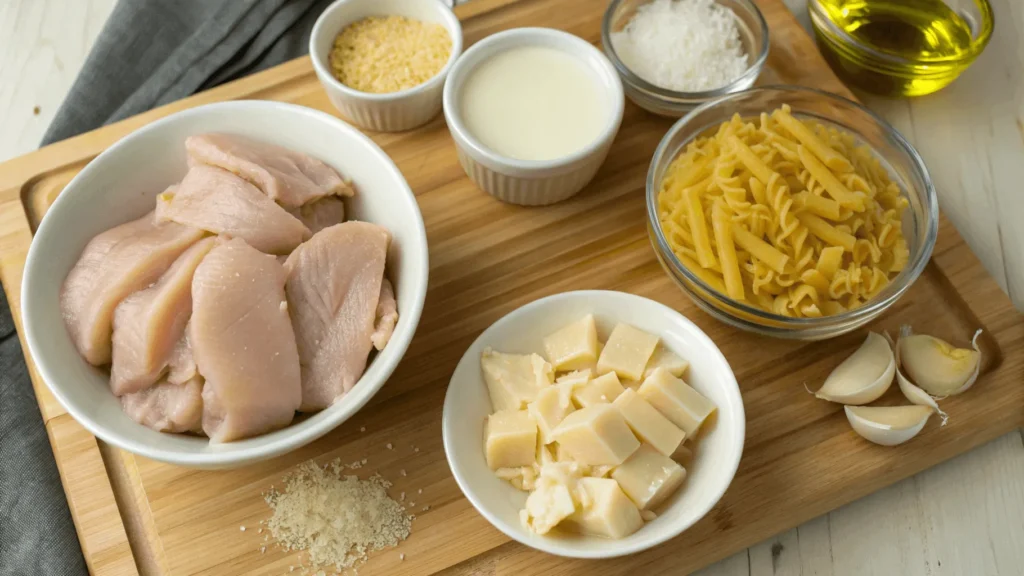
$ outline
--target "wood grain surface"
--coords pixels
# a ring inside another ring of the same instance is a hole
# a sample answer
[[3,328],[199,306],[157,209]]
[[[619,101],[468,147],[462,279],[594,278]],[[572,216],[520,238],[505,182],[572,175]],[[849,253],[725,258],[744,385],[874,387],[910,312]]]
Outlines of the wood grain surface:
[[[408,560],[399,563],[396,550],[373,557],[368,569],[399,573],[577,573],[594,565],[552,559],[508,542],[469,507],[449,475],[440,446],[439,408],[448,376],[465,347],[489,323],[520,304],[551,293],[580,288],[622,289],[658,299],[688,314],[717,341],[736,370],[748,409],[747,451],[736,482],[713,513],[685,536],[646,554],[601,564],[601,573],[620,573],[642,565],[647,573],[680,573],[702,566],[985,441],[1021,423],[1020,356],[1005,353],[1024,346],[1024,324],[949,223],[944,221],[934,261],[910,294],[877,324],[889,330],[911,319],[919,329],[961,339],[979,324],[988,330],[983,393],[952,400],[946,406],[955,418],[944,430],[933,427],[911,445],[890,451],[867,445],[851,433],[835,406],[814,401],[803,392],[802,381],[818,382],[839,359],[859,344],[855,334],[823,345],[782,342],[736,333],[698,312],[657,268],[643,230],[643,179],[651,153],[669,124],[630,107],[612,154],[593,185],[571,202],[540,210],[503,206],[475,190],[462,174],[440,119],[416,133],[374,136],[394,158],[416,192],[427,224],[432,266],[427,308],[413,347],[389,384],[366,410],[321,441],[294,454],[239,471],[210,473],[165,466],[80,439],[85,433],[42,391],[40,399],[59,461],[90,565],[98,572],[120,573],[111,558],[124,559],[123,540],[130,540],[139,572],[162,574],[282,573],[297,560],[271,547],[261,554],[259,531],[240,531],[268,515],[259,494],[305,458],[369,459],[369,467],[398,482],[397,490],[423,489],[422,504],[433,508],[417,518],[412,538],[400,548]],[[14,304],[30,228],[70,177],[96,153],[133,128],[178,109],[209,101],[243,97],[282,99],[332,111],[304,59],[0,166],[0,274]],[[500,29],[523,25],[554,25],[596,42],[601,7],[581,2],[478,0],[460,9],[469,43]],[[782,4],[767,0],[760,3],[773,27],[771,69],[762,82],[784,81],[843,91]],[[70,461],[89,471],[90,482],[65,470]]]

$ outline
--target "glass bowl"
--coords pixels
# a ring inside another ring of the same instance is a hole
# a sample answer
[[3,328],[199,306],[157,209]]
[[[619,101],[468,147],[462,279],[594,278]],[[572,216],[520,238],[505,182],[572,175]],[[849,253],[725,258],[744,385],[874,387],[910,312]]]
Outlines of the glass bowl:
[[731,10],[736,17],[741,42],[748,59],[748,67],[744,73],[730,83],[717,89],[699,92],[680,92],[662,88],[650,83],[633,73],[618,57],[611,41],[611,33],[619,31],[630,21],[639,6],[646,4],[651,0],[612,0],[603,17],[601,38],[604,52],[614,65],[622,79],[626,96],[640,107],[658,115],[679,118],[697,106],[718,97],[751,88],[764,67],[769,52],[769,28],[761,12],[751,0],[717,0],[718,4]]
[[[830,93],[802,87],[771,86],[725,96],[697,108],[675,123],[664,137],[656,150],[647,176],[646,191],[649,236],[656,255],[671,279],[702,309],[719,320],[735,327],[765,335],[790,339],[817,340],[831,338],[851,331],[874,319],[901,297],[921,273],[930,258],[937,237],[938,205],[935,189],[923,161],[914,148],[887,122],[857,103]],[[816,318],[793,318],[775,314],[732,299],[715,290],[680,262],[669,247],[657,213],[657,198],[664,175],[671,162],[689,142],[737,114],[745,118],[774,110],[787,103],[795,116],[812,119],[846,130],[871,148],[910,204],[903,217],[903,234],[907,241],[909,256],[906,266],[886,287],[860,307],[835,315]]]
[[[830,11],[845,10],[833,1],[809,0],[807,4],[810,18],[821,53],[837,75],[847,83],[868,92],[884,96],[918,96],[932,93],[948,85],[970,66],[983,51],[990,40],[994,24],[993,12],[988,0],[941,0],[969,26],[971,38],[956,55],[939,55],[910,58],[886,49],[883,44],[896,38],[906,40],[924,36],[939,37],[941,22],[930,22],[936,29],[923,31],[891,19],[880,20],[873,37],[880,38],[879,43],[871,44],[846,32],[829,18]],[[913,6],[909,4],[904,9],[911,12]]]

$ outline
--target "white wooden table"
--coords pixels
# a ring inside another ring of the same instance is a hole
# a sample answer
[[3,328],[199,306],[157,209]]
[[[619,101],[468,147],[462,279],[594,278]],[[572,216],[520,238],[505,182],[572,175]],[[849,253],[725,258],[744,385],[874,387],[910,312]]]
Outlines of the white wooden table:
[[[757,545],[700,572],[705,576],[816,575],[964,575],[979,576],[1024,574],[1024,447],[1019,430],[948,462]],[[1024,3],[1019,0],[993,0],[996,18],[995,35],[986,52],[958,81],[936,95],[910,100],[887,100],[864,96],[864,101],[912,141],[926,161],[939,191],[941,207],[1019,309],[1024,311],[1024,226],[1017,223],[1024,218],[1024,33]],[[116,0],[0,0],[0,161],[35,149],[93,43]],[[806,25],[805,0],[785,0]]]

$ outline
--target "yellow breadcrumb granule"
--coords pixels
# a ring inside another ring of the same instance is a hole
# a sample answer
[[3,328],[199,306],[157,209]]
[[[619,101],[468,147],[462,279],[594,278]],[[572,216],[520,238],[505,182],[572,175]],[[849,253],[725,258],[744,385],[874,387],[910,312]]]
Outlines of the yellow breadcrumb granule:
[[408,89],[423,83],[437,74],[445,65],[451,54],[452,42],[447,30],[440,24],[423,22],[399,16],[365,18],[346,26],[336,38],[329,59],[333,74],[341,82],[350,88],[369,93],[388,93]]
[[355,476],[342,474],[345,467],[338,459],[322,467],[311,461],[303,464],[284,479],[285,488],[282,492],[272,489],[263,497],[274,513],[266,524],[276,541],[288,551],[305,551],[312,569],[332,568],[338,571],[350,568],[365,560],[368,553],[397,544],[409,536],[413,517],[406,512],[403,506],[386,495],[391,483],[376,474],[364,481]]

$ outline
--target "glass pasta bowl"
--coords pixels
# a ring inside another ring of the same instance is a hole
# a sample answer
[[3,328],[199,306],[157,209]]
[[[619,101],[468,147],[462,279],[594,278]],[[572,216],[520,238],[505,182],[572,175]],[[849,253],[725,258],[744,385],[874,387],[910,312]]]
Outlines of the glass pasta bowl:
[[646,190],[649,235],[656,255],[669,276],[706,312],[732,326],[770,336],[809,340],[831,338],[853,330],[878,316],[906,292],[927,264],[937,238],[938,202],[928,171],[915,149],[889,124],[859,104],[836,95],[803,87],[773,86],[728,95],[698,107],[674,124],[657,147],[647,176]]

